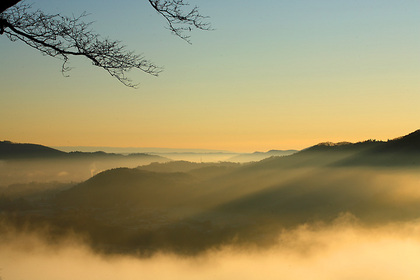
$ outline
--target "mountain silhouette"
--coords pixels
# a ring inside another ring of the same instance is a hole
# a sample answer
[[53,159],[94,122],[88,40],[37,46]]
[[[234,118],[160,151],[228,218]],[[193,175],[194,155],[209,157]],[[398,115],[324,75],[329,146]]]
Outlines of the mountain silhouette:
[[256,163],[251,168],[267,169],[274,168],[290,168],[310,166],[378,166],[382,167],[413,166],[420,165],[420,130],[416,130],[410,134],[387,141],[369,140],[355,143],[345,142],[336,143],[326,142],[309,147],[289,156],[268,158]]
[[420,130],[417,130],[405,136],[400,137],[389,141],[384,145],[380,148],[378,148],[378,152],[387,152],[410,153],[420,153]]
[[64,182],[78,182],[83,181],[102,171],[119,167],[129,167],[133,168],[138,166],[155,162],[167,162],[169,159],[156,155],[152,155],[140,153],[126,155],[101,152],[65,152],[41,145],[13,143],[9,141],[2,141],[0,144],[0,158],[1,162],[0,175],[0,186],[5,186],[13,184],[36,182],[49,182],[53,181]]
[[65,156],[67,153],[48,147],[40,145],[34,144],[29,144],[15,143],[8,141],[0,141],[0,159],[12,159],[35,158],[42,158],[61,157]]
[[411,166],[415,167],[420,165],[420,129],[405,136],[399,137],[392,140],[388,140],[387,142],[376,142],[368,149],[366,149],[355,154],[348,158],[337,163],[338,166],[369,166],[392,167],[404,167]]
[[145,157],[165,159],[160,156],[143,153],[136,153],[125,155],[114,153],[107,153],[102,151],[90,152],[79,152],[81,151],[66,152],[45,146],[36,144],[31,144],[15,143],[8,141],[0,141],[0,159],[5,159],[9,160],[18,159],[49,159],[56,158],[73,159],[96,158],[108,159],[119,158],[126,158]]
[[386,141],[369,140],[361,142],[353,143],[348,142],[334,143],[328,142],[319,144],[306,149],[301,152],[302,153],[314,152],[318,151],[329,152],[341,152],[345,151],[358,152],[386,153],[420,153],[420,130],[417,130],[407,135],[390,140]]
[[[416,131],[405,136],[386,141],[369,140],[356,143],[322,143],[288,156],[274,156],[258,162],[244,164],[232,163],[192,163],[183,161],[151,164],[134,168],[117,168],[104,171],[81,183],[53,190],[47,186],[32,186],[29,199],[19,193],[19,201],[7,197],[0,201],[4,208],[2,214],[10,224],[52,229],[48,236],[57,236],[67,231],[87,237],[90,246],[102,252],[119,253],[130,253],[144,255],[167,251],[179,254],[192,255],[226,245],[253,246],[264,246],[278,242],[278,233],[304,225],[317,226],[332,223],[339,216],[354,217],[359,223],[370,226],[384,225],[396,222],[411,221],[420,217],[420,197],[417,189],[420,152],[420,131]],[[48,190],[48,196],[34,193]]]
[[140,207],[145,207],[160,208],[177,203],[188,193],[192,191],[192,185],[195,181],[193,177],[185,173],[159,173],[137,169],[123,168],[116,168],[101,173],[84,182],[77,185],[72,188],[61,193],[57,198],[60,204],[69,207],[82,207],[86,208],[95,207],[110,208],[116,205],[130,205],[135,204]]

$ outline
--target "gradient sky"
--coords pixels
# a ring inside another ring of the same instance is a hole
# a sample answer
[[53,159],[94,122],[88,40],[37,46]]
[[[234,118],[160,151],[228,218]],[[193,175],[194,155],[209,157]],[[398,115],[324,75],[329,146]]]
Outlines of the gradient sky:
[[255,1],[233,0],[189,1],[200,7],[202,14],[208,15],[215,30],[210,32],[192,32],[192,46],[174,36],[166,29],[164,20],[152,10],[146,0],[92,0],[88,1],[34,0],[33,6],[52,13],[79,14],[84,11],[91,14],[87,20],[95,22],[93,28],[102,35],[121,40],[131,49],[143,54],[166,70],[157,78],[138,72],[132,72],[131,77],[140,84],[138,89],[127,88],[111,77],[104,70],[91,66],[87,60],[79,58],[71,60],[72,71],[69,78],[62,77],[60,60],[47,57],[19,42],[12,43],[4,36],[0,36],[0,140],[36,143],[52,146],[106,146],[129,147],[202,148],[238,151],[263,151],[271,149],[300,149],[324,141],[359,141],[371,138],[385,140],[409,133],[420,128],[420,1],[416,0],[316,0],[263,0]]

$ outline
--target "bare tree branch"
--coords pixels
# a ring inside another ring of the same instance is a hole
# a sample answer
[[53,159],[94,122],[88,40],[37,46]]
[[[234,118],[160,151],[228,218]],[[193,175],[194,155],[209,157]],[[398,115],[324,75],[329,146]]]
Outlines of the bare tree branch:
[[69,17],[58,15],[48,15],[38,10],[33,13],[28,5],[23,4],[14,6],[3,13],[3,20],[4,32],[10,40],[14,41],[19,40],[36,49],[48,56],[61,58],[63,61],[62,69],[63,73],[71,69],[66,66],[70,56],[83,56],[91,60],[93,65],[102,68],[125,85],[131,87],[137,86],[126,76],[127,72],[133,69],[138,69],[146,73],[156,76],[161,72],[161,68],[156,66],[142,56],[126,50],[125,46],[119,42],[101,38],[99,35],[94,33],[90,28],[91,23],[86,23],[82,21],[86,14],[76,17]]
[[[71,56],[83,56],[89,59],[93,65],[102,68],[125,85],[131,87],[137,87],[127,76],[127,72],[133,69],[137,69],[149,74],[156,76],[163,70],[140,55],[127,50],[121,42],[102,37],[91,30],[91,23],[82,22],[86,15],[85,13],[77,17],[69,17],[58,14],[50,15],[38,10],[33,10],[30,5],[25,4],[22,0],[1,0],[0,7],[0,35],[5,34],[12,41],[21,41],[44,54],[53,57],[63,59],[62,72],[64,73],[70,70],[67,64]],[[210,30],[210,25],[203,20],[207,19],[199,13],[197,7],[188,10],[189,4],[182,0],[148,0],[151,5],[167,22],[172,33],[190,43],[189,36],[184,34],[194,29]]]
[[185,32],[190,32],[194,28],[202,30],[211,30],[210,24],[206,21],[209,17],[202,16],[199,12],[196,6],[188,10],[189,4],[183,0],[148,0],[151,5],[159,14],[165,18],[167,22],[172,33],[186,41],[190,44],[190,36],[185,34]]

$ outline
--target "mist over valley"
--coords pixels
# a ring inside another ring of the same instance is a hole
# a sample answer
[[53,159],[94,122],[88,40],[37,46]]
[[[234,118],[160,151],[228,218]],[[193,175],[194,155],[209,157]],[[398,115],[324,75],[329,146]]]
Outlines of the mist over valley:
[[[406,136],[386,141],[371,140],[355,143],[322,143],[289,155],[271,156],[259,161],[239,162],[207,162],[173,161],[167,158],[144,154],[125,155],[101,153],[69,153],[38,146],[1,142],[6,148],[1,150],[3,186],[0,190],[0,246],[10,255],[12,251],[24,266],[33,255],[47,263],[51,249],[65,261],[75,253],[95,265],[102,266],[109,261],[115,265],[144,266],[147,273],[159,275],[148,263],[161,263],[177,269],[177,265],[186,266],[194,259],[201,263],[199,267],[208,273],[208,266],[214,257],[226,258],[226,264],[238,258],[245,263],[253,259],[269,263],[257,265],[272,271],[268,256],[282,259],[280,267],[287,263],[302,266],[302,272],[320,268],[314,261],[345,259],[349,266],[361,264],[354,256],[363,244],[373,250],[382,250],[385,257],[384,262],[394,262],[397,253],[391,250],[409,250],[408,254],[419,254],[411,251],[420,247],[419,231],[420,203],[420,130]],[[19,274],[6,267],[2,267],[4,279],[15,279]],[[106,170],[89,174],[92,163]],[[284,272],[287,277],[296,277],[297,269],[289,269]],[[62,170],[69,175],[60,181],[54,174]],[[366,255],[360,257],[368,263],[378,260]],[[9,263],[3,252],[0,256],[1,263]],[[196,272],[188,271],[185,277],[197,277]],[[43,172],[36,176],[29,176],[36,169]],[[404,242],[412,243],[408,249],[403,246]],[[169,279],[162,274],[158,279]],[[244,279],[256,279],[248,275]]]

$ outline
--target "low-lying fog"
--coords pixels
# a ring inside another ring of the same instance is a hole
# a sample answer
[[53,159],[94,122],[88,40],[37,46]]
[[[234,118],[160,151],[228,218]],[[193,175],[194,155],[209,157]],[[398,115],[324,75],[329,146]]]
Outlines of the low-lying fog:
[[376,153],[350,157],[348,152],[328,154],[309,151],[288,157],[274,157],[258,162],[244,164],[223,162],[215,163],[194,163],[185,161],[148,164],[134,168],[116,168],[102,172],[81,183],[34,182],[11,185],[0,190],[0,280],[16,280],[133,279],[210,279],[321,279],[345,280],[354,279],[420,279],[420,172],[417,154],[407,153],[390,153],[380,157]]
[[101,255],[93,252],[79,240],[70,237],[56,244],[48,244],[43,238],[32,234],[12,233],[1,236],[0,249],[0,273],[3,280],[29,279],[34,280],[71,280],[76,279],[105,280],[154,279],[158,280],[169,279],[197,280],[234,279],[311,279],[315,280],[336,279],[393,279],[420,279],[420,270],[418,264],[420,257],[420,222],[416,221],[383,225],[371,228],[362,227],[351,214],[343,214],[328,226],[301,226],[296,229],[282,232],[278,238],[278,243],[269,248],[261,249],[254,247],[226,247],[193,257],[181,257],[171,254],[158,254],[150,258],[139,258],[121,255]]

